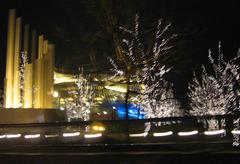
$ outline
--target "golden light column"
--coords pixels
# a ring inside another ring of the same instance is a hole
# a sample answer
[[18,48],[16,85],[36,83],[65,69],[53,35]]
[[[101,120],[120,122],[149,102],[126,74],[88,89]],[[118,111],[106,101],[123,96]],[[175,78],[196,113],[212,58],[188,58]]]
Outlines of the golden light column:
[[[21,107],[26,108],[53,108],[53,82],[54,60],[55,47],[46,40],[43,35],[37,36],[36,31],[32,31],[31,40],[31,52],[29,49],[29,35],[30,29],[29,25],[24,25],[24,31],[23,40],[21,34],[22,34],[22,24],[21,18],[16,18],[16,11],[13,9],[9,11],[7,46],[6,69],[4,100],[4,108],[17,108]],[[21,83],[20,70],[21,53],[25,53],[23,55],[27,56],[27,63],[25,63],[24,72],[23,83],[23,87]],[[31,55],[31,60],[28,59]],[[23,41],[23,46],[21,45],[22,41]],[[36,41],[38,36],[38,42]]]
[[13,79],[13,93],[12,106],[13,108],[17,108],[21,106],[21,102],[20,89],[20,75],[19,68],[20,64],[21,48],[21,27],[22,21],[20,17],[16,19],[15,37],[15,50],[14,59],[14,63],[13,68],[14,66]]
[[42,79],[43,77],[42,85],[43,83],[42,87],[43,93],[42,92],[43,96],[43,105],[46,109],[47,107],[47,105],[46,105],[48,101],[47,96],[47,81],[49,74],[49,70],[48,66],[49,67],[47,58],[48,52],[48,40],[44,40],[43,43],[43,58],[42,56],[43,64],[42,62],[43,66]]
[[35,65],[35,71],[34,69],[35,74],[34,85],[36,90],[34,96],[34,108],[43,108],[43,89],[42,91],[43,85],[43,53],[43,46],[44,36],[42,35],[41,34],[38,38],[38,57],[35,61],[34,63]]
[[14,48],[15,30],[15,23],[16,11],[13,9],[12,9],[10,10],[9,11],[8,25],[7,42],[7,48],[6,65],[6,70],[4,94],[4,104],[5,108],[11,108],[12,106],[12,100],[13,96],[12,92],[13,84],[13,73],[14,55]]
[[[32,70],[33,65],[32,63],[27,63],[25,67],[24,80],[23,98],[23,107],[26,108],[32,108],[32,97],[33,87],[32,89],[33,83],[32,74],[33,74]],[[29,25],[25,25],[24,28],[24,50],[23,50],[25,54],[29,57]],[[29,60],[27,61],[29,62]]]
[[53,106],[53,79],[54,57],[55,49],[54,45],[49,43],[48,40],[44,40],[44,36],[40,35],[38,39],[38,58],[35,60],[35,64],[34,69],[35,75],[34,86],[36,86],[35,98],[34,99],[35,103],[34,104],[34,108],[52,108]]
[[34,30],[33,29],[31,36],[31,55],[32,71],[32,106],[34,109],[34,105],[36,101],[35,100],[35,96],[36,92],[35,94],[36,86],[36,74],[35,72],[36,68],[35,63],[36,65],[37,51],[37,32]]
[[45,70],[45,74],[47,75],[45,84],[46,86],[46,90],[45,107],[48,108],[53,108],[53,95],[54,85],[53,87],[54,80],[53,82],[54,76],[54,60],[55,52],[55,48],[54,44],[47,43],[47,52],[46,57],[45,57],[47,62],[47,66]]

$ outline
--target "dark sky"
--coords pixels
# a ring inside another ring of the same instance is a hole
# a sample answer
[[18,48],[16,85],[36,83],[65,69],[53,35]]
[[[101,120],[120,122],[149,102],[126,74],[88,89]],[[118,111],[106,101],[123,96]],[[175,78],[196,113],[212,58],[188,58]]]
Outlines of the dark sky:
[[235,55],[240,45],[240,21],[238,0],[230,0],[226,1],[214,0],[122,0],[113,0],[104,7],[104,0],[100,4],[99,0],[35,0],[31,1],[25,0],[0,0],[0,43],[1,65],[0,69],[1,73],[1,86],[3,80],[5,64],[5,57],[6,35],[7,13],[9,8],[17,8],[17,16],[22,16],[24,21],[30,24],[32,29],[36,29],[39,33],[43,33],[48,37],[50,41],[56,44],[56,67],[68,69],[76,69],[76,67],[83,64],[88,68],[93,67],[88,56],[93,50],[99,68],[105,68],[108,64],[106,61],[106,57],[114,53],[113,46],[101,18],[109,11],[114,15],[117,21],[115,26],[124,25],[130,25],[136,13],[140,14],[140,20],[146,31],[153,28],[158,18],[162,18],[173,23],[173,31],[179,35],[175,48],[174,54],[171,61],[174,69],[169,78],[175,84],[180,96],[185,90],[181,88],[186,88],[187,81],[191,76],[192,72],[202,64],[207,62],[207,52],[209,48],[216,50],[218,41],[222,41],[223,51],[227,59]]

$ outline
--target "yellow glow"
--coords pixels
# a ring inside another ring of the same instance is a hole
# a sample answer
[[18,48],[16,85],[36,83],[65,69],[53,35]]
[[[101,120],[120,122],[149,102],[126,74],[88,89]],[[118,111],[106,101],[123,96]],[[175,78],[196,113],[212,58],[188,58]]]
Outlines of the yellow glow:
[[96,97],[95,100],[97,101],[101,101],[103,99],[100,97]]
[[56,91],[53,92],[53,97],[57,98],[58,96],[59,98],[59,93]]
[[33,103],[32,94],[33,96],[32,91],[33,88],[32,87],[33,84],[31,83],[33,82],[32,77],[32,72],[33,74],[32,70],[33,66],[32,68],[32,64],[26,64],[25,68],[24,81],[24,90],[23,103],[23,107],[26,108],[32,108],[32,101]]
[[54,84],[67,83],[71,82],[75,82],[75,80],[74,75],[69,74],[65,74],[54,72]]
[[96,125],[91,128],[95,131],[105,131],[105,127],[101,126],[98,126]]
[[62,97],[60,100],[60,104],[65,104],[65,101]]
[[91,129],[94,131],[105,131],[106,130],[104,126],[101,122],[95,122],[91,124]]
[[93,126],[92,129],[94,130],[98,130],[98,126]]
[[74,99],[70,97],[71,98],[68,98],[69,101],[73,101]]
[[126,87],[122,86],[105,86],[105,88],[111,90],[123,93],[126,93],[127,91]]
[[101,131],[105,131],[105,128],[102,126],[101,126],[97,128],[99,129],[97,130]]

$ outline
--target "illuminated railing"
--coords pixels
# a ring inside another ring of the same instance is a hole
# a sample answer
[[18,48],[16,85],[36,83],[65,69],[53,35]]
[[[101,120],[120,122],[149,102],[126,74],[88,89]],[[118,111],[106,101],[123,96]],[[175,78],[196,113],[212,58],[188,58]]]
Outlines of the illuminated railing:
[[[216,139],[217,142],[220,139],[225,139],[231,142],[233,138],[233,136],[240,135],[240,129],[235,128],[233,122],[240,116],[234,115],[224,115],[220,116],[189,117],[164,118],[160,118],[136,120],[112,120],[114,121],[107,120],[103,121],[69,122],[45,123],[19,124],[0,124],[0,145],[8,141],[7,144],[15,143],[15,141],[19,141],[21,143],[35,142],[48,143],[55,142],[59,144],[69,142],[75,142],[79,144],[93,143],[94,142],[102,144],[115,143],[130,143],[163,143],[163,140],[174,142],[174,141],[178,142],[199,141],[199,142]],[[208,120],[210,119],[214,119],[220,122],[225,122],[225,125],[216,129],[208,129],[201,124],[201,120]]]

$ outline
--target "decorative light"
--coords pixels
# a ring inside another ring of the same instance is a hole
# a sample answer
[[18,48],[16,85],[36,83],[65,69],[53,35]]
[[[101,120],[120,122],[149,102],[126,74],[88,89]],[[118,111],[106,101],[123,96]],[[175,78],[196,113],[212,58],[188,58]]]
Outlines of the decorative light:
[[235,135],[239,135],[240,134],[240,130],[232,130],[231,133]]
[[47,138],[55,138],[59,136],[58,134],[47,134],[49,135],[44,135],[46,139]]
[[219,130],[205,131],[204,134],[206,135],[215,135],[224,134],[226,131],[223,129]]
[[68,120],[75,119],[80,119],[84,121],[86,121],[90,119],[91,106],[94,105],[94,94],[95,90],[93,86],[84,78],[83,73],[83,68],[81,68],[79,73],[75,78],[76,78],[75,84],[77,88],[68,92],[72,97],[71,101],[67,99],[66,104],[65,102],[66,107],[66,111],[68,119]]
[[148,132],[144,132],[144,133],[133,134],[129,134],[130,137],[146,137],[148,134]]
[[96,125],[92,127],[93,130],[98,131],[105,131],[105,127],[101,126],[98,126]]
[[102,133],[98,133],[96,134],[86,134],[85,133],[84,138],[97,138],[102,137]]
[[101,126],[97,129],[100,131],[105,131],[105,128],[102,126]]
[[[219,42],[217,55],[217,60],[213,58],[211,50],[209,50],[208,56],[213,72],[213,74],[211,70],[211,75],[207,70],[205,66],[202,66],[201,76],[197,77],[195,73],[194,74],[193,81],[188,85],[189,91],[188,96],[190,101],[190,105],[192,109],[189,114],[196,116],[213,115],[223,115],[227,113],[231,114],[239,109],[239,96],[236,92],[235,86],[239,84],[239,76],[240,66],[237,64],[240,57],[240,50],[236,57],[228,61],[224,60],[223,54],[221,51],[221,42]],[[215,119],[211,119],[206,121],[200,119],[208,128],[210,130],[218,129],[225,126],[225,121],[221,120],[221,122]],[[213,135],[215,134],[214,130]],[[212,133],[209,133],[210,136]]]
[[81,135],[80,134],[80,132],[73,132],[71,133],[63,133],[63,137],[73,137]]
[[39,138],[40,136],[40,134],[32,134],[30,135],[25,135],[24,138],[27,139]]
[[60,97],[59,96],[59,93],[56,91],[53,92],[53,97],[56,98]]
[[[117,76],[123,77],[124,81],[128,81],[131,83],[135,81],[137,83],[137,87],[132,85],[129,86],[130,90],[138,93],[136,103],[141,105],[144,110],[146,119],[147,118],[176,117],[182,115],[182,110],[180,110],[180,103],[175,99],[173,94],[172,85],[165,80],[164,79],[164,75],[169,72],[172,68],[167,68],[160,62],[160,57],[168,54],[169,50],[173,47],[171,42],[177,35],[175,34],[169,35],[168,31],[171,25],[170,23],[165,26],[161,19],[158,20],[158,23],[156,28],[156,32],[153,39],[153,47],[150,53],[145,53],[149,51],[144,49],[144,43],[142,43],[139,34],[139,17],[137,14],[134,22],[136,27],[132,30],[122,27],[119,28],[125,33],[128,34],[129,37],[121,39],[124,44],[122,52],[123,57],[121,59],[117,58],[114,60],[110,57],[108,58],[112,66],[111,71],[115,74],[109,79],[112,79]],[[128,84],[123,85],[108,84],[105,88],[113,90],[124,93],[126,93]]]
[[6,138],[10,139],[11,138],[20,138],[21,136],[21,134],[8,134],[7,133]]
[[0,135],[0,139],[6,138],[6,135]]
[[197,135],[198,134],[198,130],[192,130],[194,131],[182,132],[178,132],[178,135],[181,136],[188,136]]
[[168,131],[168,132],[154,133],[153,134],[154,137],[158,137],[169,136],[173,134],[173,132],[172,131]]

